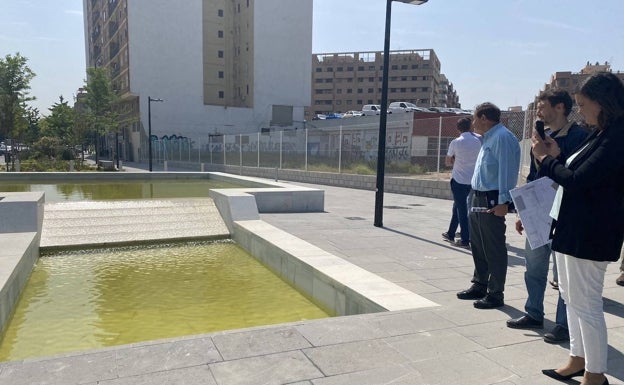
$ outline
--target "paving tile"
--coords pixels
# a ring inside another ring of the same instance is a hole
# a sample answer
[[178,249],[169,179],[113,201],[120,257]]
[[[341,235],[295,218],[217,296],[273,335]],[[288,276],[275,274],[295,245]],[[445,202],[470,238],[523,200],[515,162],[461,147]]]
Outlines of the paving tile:
[[313,385],[377,385],[381,384],[406,385],[422,384],[422,376],[418,373],[405,366],[396,365],[392,365],[386,367],[360,371],[332,376],[311,381]]
[[222,357],[217,350],[211,338],[205,337],[200,338],[188,339],[172,342],[161,343],[116,350],[116,359],[119,376],[124,377],[165,370],[196,366],[213,362],[221,361]]
[[409,367],[418,372],[422,378],[421,384],[452,384],[471,385],[498,384],[510,381],[517,377],[514,373],[492,361],[486,358],[477,352],[470,352],[462,355],[453,356],[452,358],[441,356],[429,360],[410,363]]
[[186,385],[190,384],[217,385],[217,383],[214,379],[210,370],[207,365],[202,365],[187,368],[163,371],[135,376],[120,378],[112,380],[100,381],[97,385]]
[[370,323],[366,316],[359,316],[354,316],[338,317],[324,320],[324,322],[304,323],[295,327],[299,333],[309,341],[314,346],[331,345],[341,343],[385,337],[389,336],[383,330]]
[[217,335],[213,337],[214,343],[225,360],[229,360],[247,357],[295,350],[312,346],[294,327],[257,330]]
[[428,360],[435,357],[448,357],[450,361],[455,356],[474,351],[483,350],[482,346],[454,331],[448,330],[436,330],[407,335],[388,338],[383,340],[411,361],[419,361]]
[[530,330],[514,329],[508,328],[504,322],[497,322],[499,321],[482,324],[477,324],[459,327],[455,329],[455,331],[468,338],[480,345],[487,348],[494,348],[509,345],[527,342],[528,341],[537,340],[542,343],[544,330]]
[[310,359],[324,374],[328,376],[347,373],[392,365],[401,364],[407,361],[405,357],[386,343],[379,340],[368,340],[306,349],[302,350]]
[[289,352],[248,358],[211,364],[209,366],[218,384],[237,385],[260,385],[283,384],[313,379],[323,377],[323,375],[315,365],[300,351]]
[[368,321],[375,329],[379,329],[389,336],[396,336],[434,330],[451,328],[457,326],[451,322],[439,316],[433,311],[407,311],[401,312],[380,313],[375,317],[370,318]]
[[114,351],[105,351],[107,352],[67,356],[50,359],[36,359],[4,364],[0,373],[0,384],[15,385],[56,385],[83,384],[100,380],[117,378],[117,371]]

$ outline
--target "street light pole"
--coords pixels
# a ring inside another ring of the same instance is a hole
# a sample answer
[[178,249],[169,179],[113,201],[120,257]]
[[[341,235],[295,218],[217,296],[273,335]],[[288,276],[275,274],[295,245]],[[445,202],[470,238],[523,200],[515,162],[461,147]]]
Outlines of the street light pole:
[[148,95],[148,139],[149,167],[149,171],[152,172],[152,143],[151,138],[152,134],[151,123],[151,102],[163,102],[163,100],[158,98],[152,98]]
[[[385,33],[383,59],[382,84],[381,107],[378,140],[377,170],[376,183],[375,210],[374,215],[374,226],[379,227],[383,227],[383,208],[384,188],[385,166],[386,131],[387,121],[388,93],[390,54],[389,56],[390,37],[392,0],[387,0],[385,27]],[[427,2],[429,0],[394,0],[408,4],[419,5]]]

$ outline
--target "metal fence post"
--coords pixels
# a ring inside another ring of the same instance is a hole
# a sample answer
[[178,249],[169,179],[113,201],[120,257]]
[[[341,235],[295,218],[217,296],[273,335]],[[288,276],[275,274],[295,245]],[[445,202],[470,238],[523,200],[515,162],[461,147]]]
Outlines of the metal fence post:
[[439,175],[440,171],[440,167],[441,147],[441,140],[442,122],[442,118],[440,115],[439,120],[439,127],[438,140],[437,159],[437,172]]

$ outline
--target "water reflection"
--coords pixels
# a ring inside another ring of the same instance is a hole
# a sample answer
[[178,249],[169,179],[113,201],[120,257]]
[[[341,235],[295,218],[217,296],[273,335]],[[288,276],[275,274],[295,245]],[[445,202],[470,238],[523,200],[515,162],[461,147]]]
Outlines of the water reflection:
[[0,191],[5,192],[45,192],[46,202],[78,201],[87,200],[145,199],[203,197],[208,197],[208,190],[216,188],[235,188],[243,186],[221,181],[167,181],[139,183],[135,182],[122,182],[112,183],[108,182],[92,183],[50,184],[4,184],[0,186]]

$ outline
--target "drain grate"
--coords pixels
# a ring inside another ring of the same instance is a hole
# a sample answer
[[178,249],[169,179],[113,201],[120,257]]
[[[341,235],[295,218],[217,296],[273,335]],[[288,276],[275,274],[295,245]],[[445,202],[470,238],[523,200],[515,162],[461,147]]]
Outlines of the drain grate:
[[389,209],[409,209],[408,207],[396,206],[384,206],[384,208]]
[[346,219],[351,220],[363,220],[366,218],[358,217],[345,217]]

